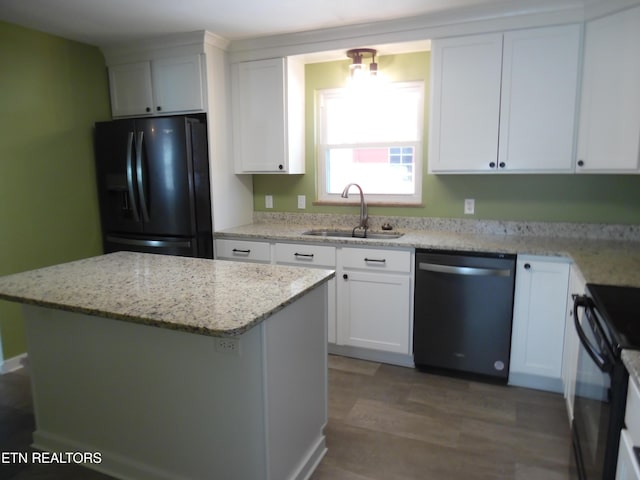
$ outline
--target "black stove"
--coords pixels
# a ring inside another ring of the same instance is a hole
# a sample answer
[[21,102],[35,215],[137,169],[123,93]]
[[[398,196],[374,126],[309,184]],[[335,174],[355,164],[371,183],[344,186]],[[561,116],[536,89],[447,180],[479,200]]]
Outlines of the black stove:
[[594,284],[588,284],[587,288],[594,305],[596,312],[603,322],[603,327],[606,328],[613,352],[619,355],[622,349],[633,349],[640,350],[640,288]]

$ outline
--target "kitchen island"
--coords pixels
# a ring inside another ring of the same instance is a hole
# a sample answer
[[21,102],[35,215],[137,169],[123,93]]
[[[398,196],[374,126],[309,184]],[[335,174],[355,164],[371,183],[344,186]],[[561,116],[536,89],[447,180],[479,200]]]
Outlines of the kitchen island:
[[23,303],[36,421],[34,448],[60,452],[100,452],[100,462],[85,465],[118,478],[155,479],[307,479],[326,451],[323,429],[327,420],[327,293],[326,282],[334,275],[333,271],[218,261],[127,252],[119,252],[0,278],[0,298]]

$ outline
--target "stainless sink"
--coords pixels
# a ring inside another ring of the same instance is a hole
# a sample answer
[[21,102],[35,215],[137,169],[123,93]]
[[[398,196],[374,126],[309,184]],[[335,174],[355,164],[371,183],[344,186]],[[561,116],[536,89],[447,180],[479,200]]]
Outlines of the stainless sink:
[[365,237],[362,233],[362,230],[356,229],[355,232],[352,230],[343,230],[321,229],[315,229],[303,232],[303,235],[326,237],[353,238],[383,239],[396,239],[402,237],[402,233],[386,231],[379,231],[373,232],[367,231]]

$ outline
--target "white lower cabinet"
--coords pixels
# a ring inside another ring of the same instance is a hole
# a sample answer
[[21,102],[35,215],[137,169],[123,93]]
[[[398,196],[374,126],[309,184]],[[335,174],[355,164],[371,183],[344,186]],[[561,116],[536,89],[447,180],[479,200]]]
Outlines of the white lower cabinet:
[[634,446],[627,430],[623,429],[621,432],[615,480],[640,480],[640,468],[638,464],[638,461],[633,450]]
[[509,384],[558,392],[562,392],[562,366],[567,298],[570,264],[568,259],[533,256],[518,256],[516,275]]
[[569,421],[571,423],[573,419],[573,409],[575,394],[575,386],[577,367],[579,344],[579,338],[575,326],[573,307],[573,295],[583,295],[585,292],[586,284],[581,274],[575,265],[572,265],[570,269],[566,309],[565,326],[564,347],[563,352],[562,375],[564,393]]
[[409,355],[411,351],[410,337],[411,333],[412,293],[412,253],[407,251],[361,248],[342,248],[339,252],[338,289],[337,294],[338,344],[380,351]]
[[640,480],[640,466],[637,458],[633,450],[636,447],[640,446],[640,392],[637,385],[634,380],[630,377],[628,387],[625,417],[625,428],[621,431],[616,474],[615,480]]
[[[291,265],[302,266],[312,268],[321,268],[335,270],[336,266],[336,248],[332,246],[324,246],[304,244],[275,243],[274,263],[284,265]],[[334,278],[328,281],[328,343],[336,343],[337,336],[336,311],[336,279]]]

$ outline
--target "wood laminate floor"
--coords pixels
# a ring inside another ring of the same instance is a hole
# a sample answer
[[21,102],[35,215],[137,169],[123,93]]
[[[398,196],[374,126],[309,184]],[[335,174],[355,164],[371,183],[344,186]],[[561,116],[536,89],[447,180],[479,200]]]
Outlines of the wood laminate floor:
[[[562,480],[569,479],[570,435],[564,402],[560,395],[519,388],[500,386],[428,374],[411,369],[333,356],[329,356],[329,421],[325,431],[329,451],[310,480],[455,480],[459,479]],[[0,452],[28,452],[35,428],[28,369],[0,376]],[[108,480],[112,478],[75,465],[0,463],[0,480]]]

